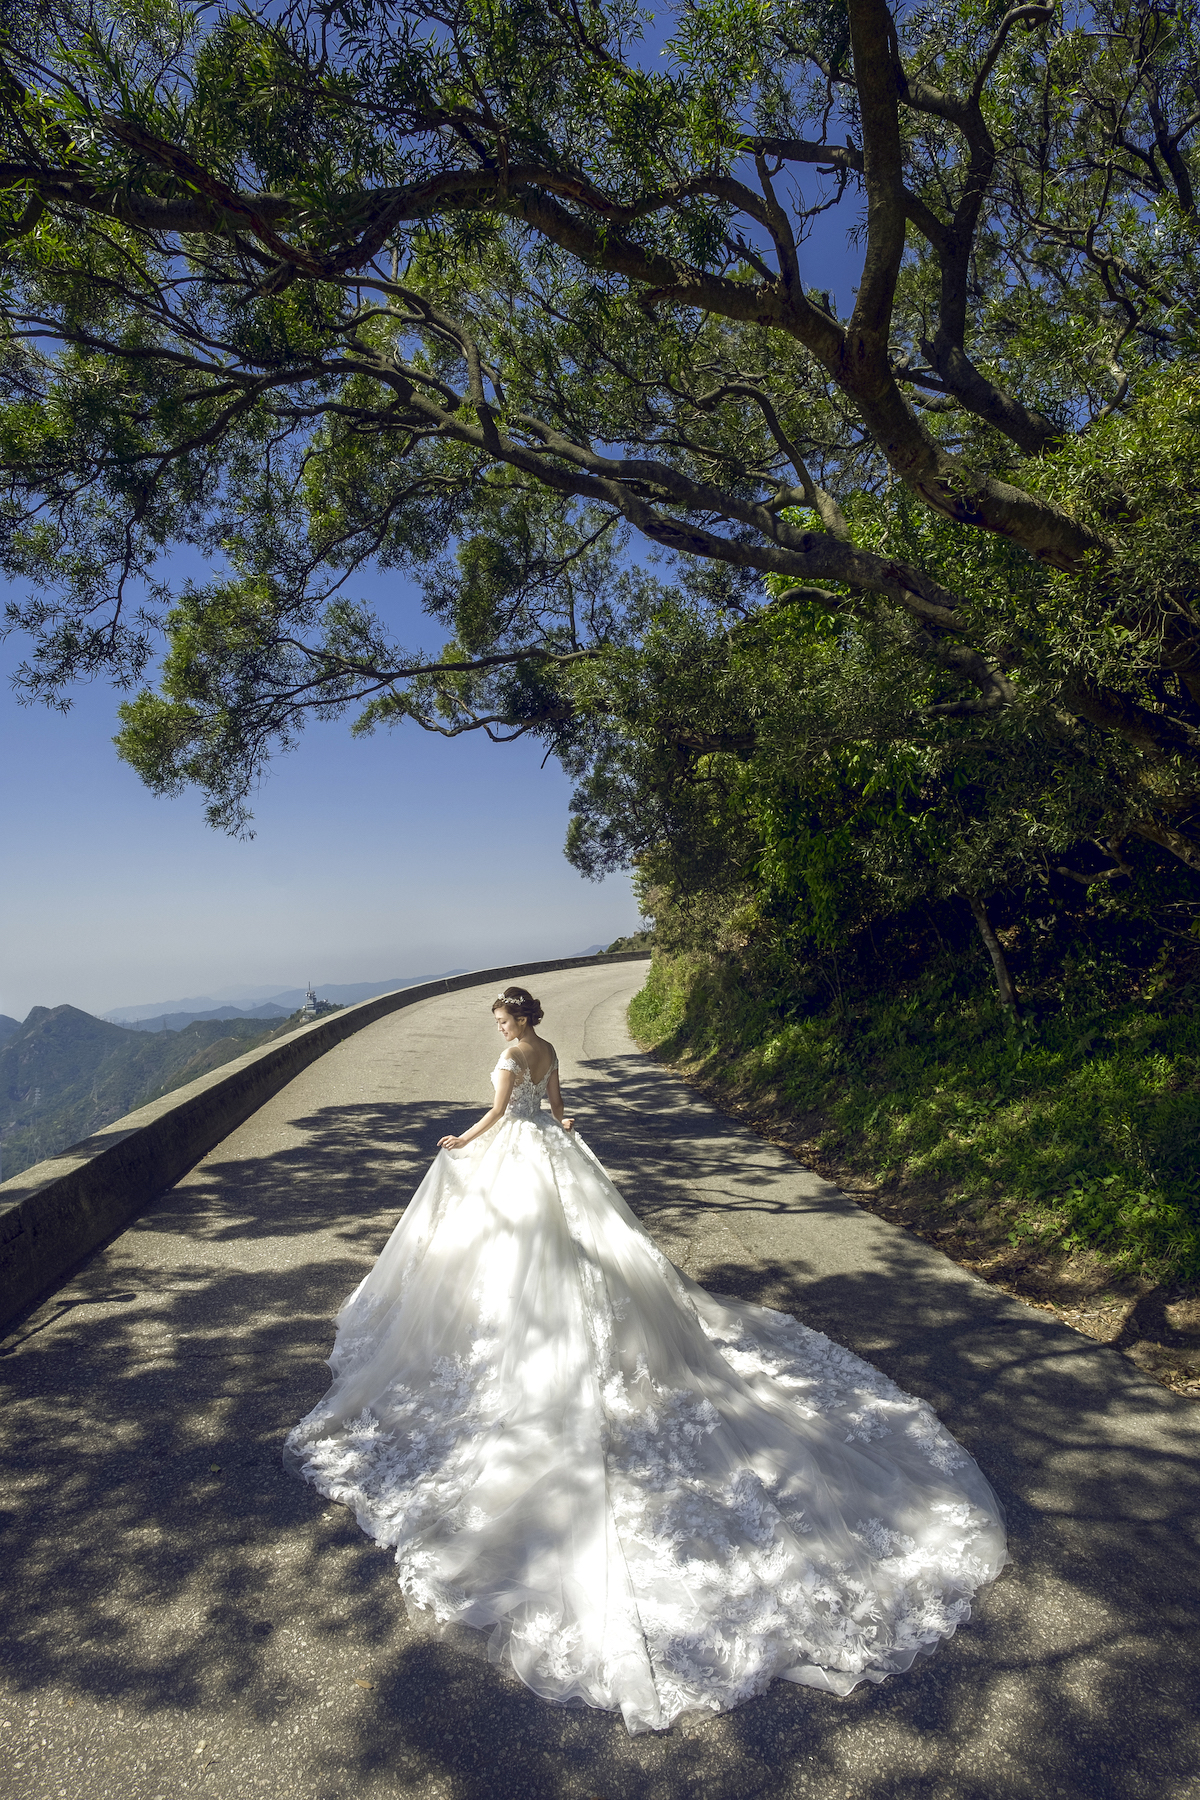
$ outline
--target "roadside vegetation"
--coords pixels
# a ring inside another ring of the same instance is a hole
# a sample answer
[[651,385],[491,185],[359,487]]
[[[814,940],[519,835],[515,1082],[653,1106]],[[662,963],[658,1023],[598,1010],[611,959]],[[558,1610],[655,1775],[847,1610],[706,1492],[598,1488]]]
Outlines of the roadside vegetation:
[[[636,1035],[662,1055],[747,1106],[793,1122],[817,1155],[908,1201],[908,1215],[933,1235],[954,1235],[959,1249],[1006,1272],[1028,1261],[1090,1252],[1112,1276],[1175,1283],[1200,1280],[1200,945],[1170,956],[1129,932],[1089,969],[1074,968],[1073,1001],[1048,977],[1029,991],[1021,1024],[1005,1022],[985,958],[964,908],[931,931],[928,920],[910,915],[868,941],[775,977],[741,953],[676,945],[659,953],[629,1015]],[[1021,930],[1000,928],[1019,956]]]

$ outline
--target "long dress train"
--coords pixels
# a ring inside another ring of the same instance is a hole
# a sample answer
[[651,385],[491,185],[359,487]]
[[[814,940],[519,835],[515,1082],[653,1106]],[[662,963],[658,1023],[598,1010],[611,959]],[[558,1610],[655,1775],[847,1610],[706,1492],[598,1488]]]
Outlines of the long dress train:
[[542,1109],[547,1087],[506,1056],[518,1079],[505,1117],[469,1145],[440,1152],[372,1270],[339,1312],[329,1393],[287,1437],[287,1461],[324,1495],[352,1507],[363,1530],[394,1551],[406,1599],[438,1620],[484,1628],[492,1660],[507,1657],[520,1678],[546,1699],[620,1710],[630,1732],[663,1729],[682,1713],[728,1709],[763,1691],[777,1676],[839,1694],[907,1668],[969,1617],[971,1596],[1007,1562],[1002,1510],[985,1477],[928,1408],[855,1355],[785,1314],[704,1292],[658,1250],[584,1142]]

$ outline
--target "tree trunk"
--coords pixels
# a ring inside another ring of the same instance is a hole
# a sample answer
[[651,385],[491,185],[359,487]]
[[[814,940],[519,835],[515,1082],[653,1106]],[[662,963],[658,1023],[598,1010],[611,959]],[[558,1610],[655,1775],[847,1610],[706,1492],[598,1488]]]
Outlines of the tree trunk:
[[1017,993],[1010,974],[1004,953],[982,901],[976,895],[968,894],[967,898],[981,937],[990,955],[995,970],[1001,1007],[1009,1019],[1016,1020],[1021,1018]]

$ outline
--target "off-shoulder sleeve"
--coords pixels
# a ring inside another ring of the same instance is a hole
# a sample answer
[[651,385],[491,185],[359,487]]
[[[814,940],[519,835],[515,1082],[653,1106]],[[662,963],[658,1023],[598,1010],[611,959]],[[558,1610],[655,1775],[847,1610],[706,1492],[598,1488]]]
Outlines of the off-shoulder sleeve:
[[511,1056],[506,1056],[501,1058],[496,1065],[497,1069],[506,1069],[518,1074],[523,1074],[527,1072],[522,1062]]

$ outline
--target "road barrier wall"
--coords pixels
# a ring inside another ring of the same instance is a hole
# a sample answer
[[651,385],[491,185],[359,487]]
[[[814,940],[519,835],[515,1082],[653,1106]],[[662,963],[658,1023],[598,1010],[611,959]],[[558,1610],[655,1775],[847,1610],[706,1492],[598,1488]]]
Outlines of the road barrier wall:
[[469,972],[418,984],[344,1008],[246,1054],[118,1120],[92,1136],[0,1184],[0,1331],[32,1308],[83,1259],[123,1230],[144,1208],[311,1063],[351,1035],[391,1013],[429,998],[475,986],[502,985],[528,975],[649,958],[647,950],[525,963]]

